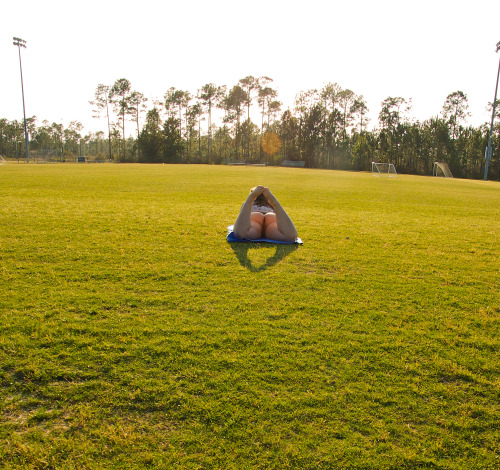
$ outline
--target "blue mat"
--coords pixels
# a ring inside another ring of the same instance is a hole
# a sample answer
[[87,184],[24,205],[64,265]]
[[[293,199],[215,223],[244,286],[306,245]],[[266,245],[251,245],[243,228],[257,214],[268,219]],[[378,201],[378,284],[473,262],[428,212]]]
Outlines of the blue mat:
[[263,238],[255,239],[251,240],[247,239],[241,239],[236,237],[233,231],[233,224],[228,227],[228,233],[227,238],[228,242],[262,242],[278,244],[298,244],[303,245],[302,239],[298,238],[294,241],[289,242],[285,241],[280,241]]

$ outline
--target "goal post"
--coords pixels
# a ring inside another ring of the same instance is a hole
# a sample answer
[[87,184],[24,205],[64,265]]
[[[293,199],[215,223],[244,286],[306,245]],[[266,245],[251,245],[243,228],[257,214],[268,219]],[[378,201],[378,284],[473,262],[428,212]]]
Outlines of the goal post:
[[7,163],[5,159],[0,155],[0,165],[6,164]]
[[453,178],[453,176],[449,168],[448,164],[439,162],[434,162],[433,169],[433,176],[449,178]]
[[390,163],[372,162],[372,176],[387,176],[392,177],[397,176],[397,173],[394,164]]

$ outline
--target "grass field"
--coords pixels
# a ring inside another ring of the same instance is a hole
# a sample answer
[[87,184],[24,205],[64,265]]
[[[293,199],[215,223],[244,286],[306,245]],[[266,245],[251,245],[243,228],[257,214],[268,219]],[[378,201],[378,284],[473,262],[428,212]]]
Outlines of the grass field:
[[[298,169],[170,165],[36,165],[10,164],[0,166],[0,461],[4,469],[131,469],[154,468],[197,469],[500,469],[500,183],[454,180],[400,175],[396,178],[374,178],[370,174]],[[251,186],[268,185],[292,217],[304,246],[232,245],[225,241],[226,227],[233,222]]]

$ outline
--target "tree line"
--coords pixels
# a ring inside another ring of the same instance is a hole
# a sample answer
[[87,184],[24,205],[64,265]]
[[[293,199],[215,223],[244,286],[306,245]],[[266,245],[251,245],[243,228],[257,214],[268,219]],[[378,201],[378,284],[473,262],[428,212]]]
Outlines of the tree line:
[[[306,167],[351,170],[370,170],[372,161],[395,163],[398,172],[425,175],[431,174],[434,161],[447,163],[455,176],[467,178],[482,178],[484,171],[484,152],[488,142],[489,127],[487,123],[478,127],[467,126],[468,98],[462,91],[455,91],[446,97],[440,115],[421,122],[411,119],[411,99],[388,97],[382,102],[377,126],[369,131],[368,106],[364,97],[331,82],[322,88],[298,93],[292,109],[284,109],[270,78],[247,76],[230,88],[209,83],[202,86],[195,94],[172,87],[159,99],[148,100],[145,95],[132,89],[131,82],[123,78],[110,85],[98,84],[91,104],[94,117],[104,121],[108,131],[82,135],[83,125],[73,120],[68,127],[44,121],[38,126],[36,117],[27,119],[32,157],[66,161],[82,156],[97,161],[160,163],[221,163],[242,162],[281,165],[283,160],[303,161]],[[25,154],[23,122],[0,119],[0,156],[21,159]],[[489,173],[490,179],[500,179],[500,106],[498,106],[493,135],[493,152]]]

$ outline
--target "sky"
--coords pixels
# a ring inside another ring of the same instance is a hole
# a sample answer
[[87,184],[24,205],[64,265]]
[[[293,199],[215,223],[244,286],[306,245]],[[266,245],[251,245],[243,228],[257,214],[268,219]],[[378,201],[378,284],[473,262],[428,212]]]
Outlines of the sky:
[[153,98],[161,98],[171,86],[195,94],[206,82],[231,87],[247,75],[271,77],[284,109],[293,109],[295,97],[301,91],[320,89],[328,83],[336,83],[364,97],[367,103],[372,127],[377,125],[382,101],[390,96],[412,99],[411,118],[422,121],[438,115],[448,95],[459,90],[467,95],[469,103],[469,125],[478,126],[491,120],[485,106],[493,101],[500,53],[494,53],[499,38],[500,1],[422,0],[418,2],[358,0],[254,0],[246,2],[234,0],[176,0],[131,2],[110,0],[75,2],[52,0],[25,0],[21,2],[3,2],[1,9],[2,25],[0,33],[0,118],[22,120],[22,100],[18,48],[11,43],[14,36],[27,40],[27,48],[21,51],[27,117],[37,116],[39,126],[43,120],[68,125],[71,120],[84,124],[83,134],[106,129],[105,121],[93,119],[91,101],[98,83],[112,85],[117,79],[127,78],[134,89],[148,97],[151,108]]

